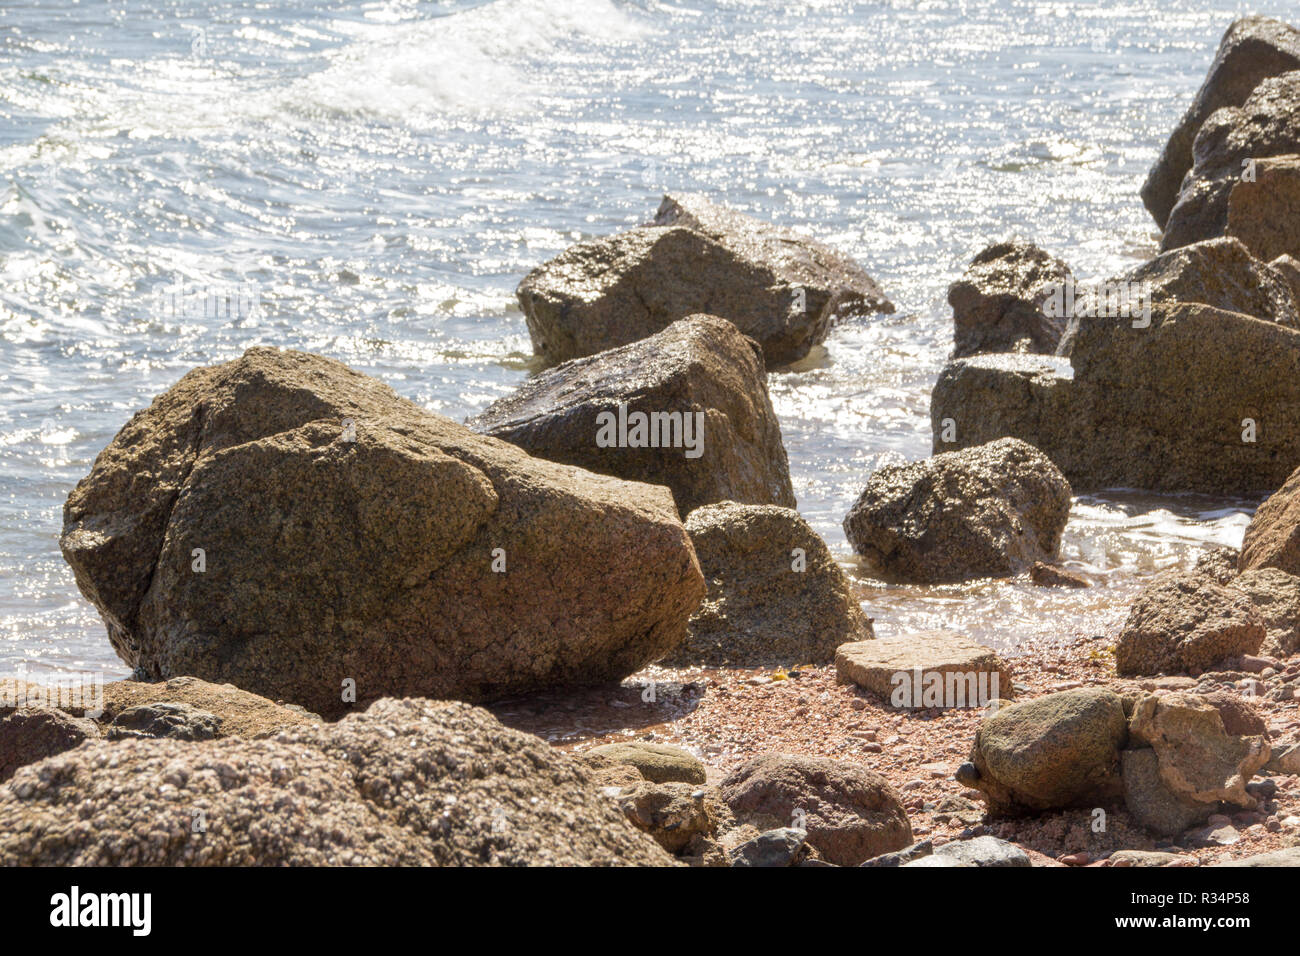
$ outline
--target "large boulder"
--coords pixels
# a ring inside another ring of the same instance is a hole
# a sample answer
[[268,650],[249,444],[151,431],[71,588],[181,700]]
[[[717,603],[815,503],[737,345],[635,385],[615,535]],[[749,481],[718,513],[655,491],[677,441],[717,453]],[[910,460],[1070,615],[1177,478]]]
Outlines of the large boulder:
[[726,317],[761,345],[768,367],[796,362],[824,338],[833,317],[838,313],[894,311],[872,279],[850,258],[806,236],[745,216],[694,196],[664,198],[653,224],[577,244],[530,272],[516,290],[536,353],[552,363],[578,358],[644,338],[691,314],[704,313]]
[[463,703],[386,699],[337,723],[297,728],[263,740],[226,739],[214,741],[138,740],[95,742],[22,769],[0,791],[0,865],[149,866],[198,865],[249,866],[306,865],[669,865],[672,861],[651,838],[636,831],[576,763],[535,737],[503,727],[488,712]]
[[1289,475],[1277,490],[1261,503],[1253,516],[1244,536],[1238,566],[1242,572],[1266,568],[1276,568],[1293,575],[1300,575],[1300,467]]
[[687,638],[663,661],[669,665],[754,666],[791,666],[829,663],[840,644],[872,637],[872,625],[853,596],[849,582],[822,539],[796,511],[785,508],[724,502],[694,510],[685,521],[709,589],[704,602],[689,622]]
[[118,655],[153,679],[190,675],[298,704],[329,718],[360,702],[397,694],[480,700],[510,693],[620,679],[675,647],[705,590],[698,565],[667,488],[623,481],[544,461],[422,409],[382,384],[327,358],[257,347],[236,361],[193,371],[125,426],[65,504],[62,547],[82,591],[101,612]]
[[1226,229],[1226,234],[1238,239],[1258,258],[1272,262],[1282,256],[1291,258],[1300,255],[1300,155],[1287,155],[1256,160],[1253,176],[1239,177],[1229,192]]
[[1251,15],[1234,21],[1221,40],[1216,56],[1205,79],[1192,104],[1171,135],[1141,190],[1143,202],[1158,224],[1163,228],[1176,201],[1185,176],[1193,164],[1193,144],[1200,127],[1212,113],[1221,108],[1240,106],[1264,78],[1300,68],[1300,32],[1280,21]]
[[843,522],[850,545],[881,574],[894,579],[922,582],[950,582],[988,576],[1009,577],[1025,571],[1037,561],[1055,559],[1070,508],[1071,487],[1048,457],[1019,439],[1001,439],[980,447],[939,454],[919,462],[878,468]]
[[948,290],[948,301],[953,310],[954,330],[954,357],[958,358],[980,353],[1054,353],[1065,326],[1065,317],[1051,314],[1044,306],[1056,288],[1073,277],[1067,265],[1032,243],[1010,241],[990,246],[976,256],[960,280],[951,284]]
[[1097,687],[1063,691],[998,708],[979,724],[968,762],[957,771],[957,781],[982,792],[991,815],[999,816],[1091,805],[1116,797],[1121,793],[1120,754],[1128,739],[1127,721],[1122,699],[1114,693]]
[[1259,614],[1266,629],[1266,636],[1259,650],[1265,655],[1284,658],[1300,652],[1300,577],[1272,567],[1263,567],[1242,573],[1233,579],[1230,586],[1246,595]]
[[1254,163],[1257,177],[1259,160],[1271,157],[1300,153],[1300,68],[1263,79],[1241,106],[1225,107],[1208,116],[1196,136],[1193,149],[1194,165],[1184,181],[1176,204],[1169,215],[1161,245],[1162,252],[1198,241],[1224,235],[1228,227],[1230,198],[1236,186],[1251,174],[1249,163]]
[[778,754],[772,754],[751,759],[730,773],[722,782],[722,796],[741,824],[750,824],[764,831],[786,826],[806,830],[807,840],[827,862],[840,866],[856,866],[868,859],[909,846],[913,842],[911,828],[899,794],[883,776],[859,764],[825,758]]
[[1134,601],[1115,648],[1116,671],[1121,675],[1141,675],[1199,673],[1228,658],[1258,652],[1267,632],[1263,620],[1249,598],[1239,590],[1219,584],[1206,574],[1175,572],[1161,576]]
[[475,430],[509,442],[538,457],[621,478],[669,486],[682,517],[702,505],[725,500],[792,507],[795,503],[780,426],[767,393],[765,368],[754,343],[724,319],[697,314],[681,320],[651,337],[546,370],[466,423]]
[[1300,460],[1300,332],[1275,323],[1194,303],[1155,303],[1149,326],[1134,327],[1132,318],[1080,318],[1068,368],[1062,360],[1039,357],[978,356],[951,363],[939,377],[930,401],[935,452],[976,446],[1010,435],[1035,445],[1062,470],[1077,493],[1113,487],[1250,496],[1279,487]]

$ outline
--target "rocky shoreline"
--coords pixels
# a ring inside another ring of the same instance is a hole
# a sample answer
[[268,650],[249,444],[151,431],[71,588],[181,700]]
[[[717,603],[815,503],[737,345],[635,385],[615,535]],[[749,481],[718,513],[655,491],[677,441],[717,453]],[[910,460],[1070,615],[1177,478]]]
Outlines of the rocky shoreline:
[[864,476],[843,528],[861,565],[880,580],[915,586],[1009,577],[1082,593],[1091,582],[1056,562],[1075,494],[1108,487],[1265,496],[1241,544],[1154,578],[1117,632],[1001,654],[952,628],[878,635],[842,567],[799,513],[767,375],[805,358],[836,322],[895,310],[863,268],[827,244],[694,196],[667,196],[646,225],[579,243],[525,276],[517,292],[542,372],[468,422],[452,422],[326,356],[263,347],[188,374],[125,425],[66,500],[61,550],[133,677],[71,702],[20,676],[0,682],[0,864],[205,865],[1091,866],[1300,865],[1300,274],[1300,235],[1289,198],[1300,163],[1300,30],[1252,17],[1230,27],[1205,83],[1142,194],[1164,232],[1160,256],[1109,282],[1080,287],[1067,264],[1020,240],[991,245],[951,287],[955,349],[933,392],[934,455]]

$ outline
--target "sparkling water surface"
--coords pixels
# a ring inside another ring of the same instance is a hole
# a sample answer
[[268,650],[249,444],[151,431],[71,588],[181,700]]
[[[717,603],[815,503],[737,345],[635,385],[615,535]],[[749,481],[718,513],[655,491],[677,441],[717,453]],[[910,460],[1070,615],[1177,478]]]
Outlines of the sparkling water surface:
[[[57,549],[63,499],[127,418],[194,366],[232,359],[254,344],[319,351],[380,378],[429,409],[462,420],[511,390],[531,372],[531,347],[512,290],[530,268],[574,241],[647,221],[664,191],[699,190],[741,210],[808,231],[856,256],[885,288],[899,312],[842,323],[809,362],[770,376],[800,508],[852,573],[879,632],[950,626],[1005,647],[1105,631],[1154,570],[1190,560],[1207,544],[1238,544],[1254,502],[1114,493],[1076,501],[1062,557],[1098,582],[1093,591],[1049,591],[1010,581],[927,588],[880,585],[853,561],[839,523],[875,466],[929,454],[928,395],[952,342],[946,287],[985,244],[1017,235],[1062,256],[1082,279],[1102,279],[1155,253],[1158,234],[1136,195],[1147,169],[1201,81],[1222,32],[1236,14],[1295,15],[1290,3],[1201,0],[1118,2],[975,0],[654,2],[650,0],[493,0],[489,2],[5,2],[0,22],[0,671],[88,668],[126,674]],[[203,309],[203,293],[234,290],[234,308]]]

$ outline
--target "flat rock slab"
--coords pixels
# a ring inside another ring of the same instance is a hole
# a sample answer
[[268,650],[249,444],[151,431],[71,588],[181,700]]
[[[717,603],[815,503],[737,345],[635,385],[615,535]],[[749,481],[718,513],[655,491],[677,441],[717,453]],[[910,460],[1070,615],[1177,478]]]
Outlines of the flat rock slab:
[[[840,677],[889,700],[894,706],[907,707],[934,706],[979,706],[999,697],[1009,698],[1013,692],[1010,672],[992,649],[954,632],[936,630],[884,637],[844,644],[837,649],[835,664]],[[930,703],[931,694],[939,694],[939,703]]]

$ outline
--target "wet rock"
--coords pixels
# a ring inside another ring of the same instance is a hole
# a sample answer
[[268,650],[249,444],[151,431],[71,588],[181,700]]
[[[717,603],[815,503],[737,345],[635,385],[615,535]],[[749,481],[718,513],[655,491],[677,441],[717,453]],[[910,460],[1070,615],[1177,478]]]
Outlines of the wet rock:
[[709,590],[703,603],[689,623],[687,639],[663,661],[670,666],[788,666],[828,664],[843,643],[873,636],[872,625],[853,596],[848,579],[819,535],[793,509],[726,502],[697,509],[688,516],[686,524]]
[[999,708],[979,724],[968,764],[958,771],[957,781],[984,793],[990,815],[999,816],[1085,805],[1094,806],[1121,793],[1120,752],[1129,738],[1122,698],[1110,691],[1079,687]]
[[463,703],[388,699],[336,723],[304,726],[261,741],[230,738],[215,741],[133,740],[93,742],[21,769],[0,791],[0,865],[444,865],[669,865],[674,861],[651,838],[635,830],[609,800],[591,788],[589,776],[580,766],[536,737],[503,727],[486,711]]
[[1136,703],[1130,723],[1130,735],[1136,744],[1146,744],[1155,751],[1160,779],[1178,796],[1187,801],[1212,804],[1221,801],[1250,809],[1255,809],[1256,799],[1246,792],[1246,783],[1270,758],[1270,747],[1265,737],[1252,735],[1232,735],[1226,731],[1220,711],[1213,703],[1196,694],[1172,693],[1161,696],[1145,695]]
[[912,844],[911,828],[899,794],[884,777],[860,764],[815,757],[774,754],[751,759],[728,775],[722,783],[722,796],[739,821],[765,830],[793,826],[806,831],[808,841],[823,859],[840,866],[856,866],[865,860]]
[[700,506],[721,501],[795,506],[781,429],[767,393],[765,369],[753,343],[724,318],[694,314],[645,339],[564,364],[527,380],[519,389],[466,423],[475,430],[509,442],[534,456],[625,479],[670,487],[681,517]]
[[981,707],[993,700],[1014,697],[1010,671],[994,651],[955,632],[945,631],[923,631],[882,637],[840,645],[834,658],[840,680],[853,683],[883,698],[895,707]]
[[757,867],[785,867],[798,865],[808,856],[807,833],[798,828],[783,827],[766,831],[735,848],[731,854],[731,866],[744,868]]
[[1122,753],[1122,775],[1125,803],[1130,813],[1139,824],[1159,834],[1172,837],[1177,836],[1190,827],[1204,822],[1214,811],[1217,804],[1192,801],[1182,797],[1161,779],[1156,752],[1149,748],[1127,750]]
[[706,313],[729,319],[761,345],[768,367],[796,362],[824,338],[832,318],[836,313],[894,311],[872,279],[848,257],[804,235],[752,219],[696,197],[664,198],[653,224],[577,244],[530,272],[517,291],[536,353],[553,363],[590,355],[644,338],[691,314]]
[[88,719],[76,717],[54,708],[35,706],[12,709],[0,719],[0,781],[8,780],[18,768],[77,747],[84,741],[99,738],[99,730],[95,723]]
[[1197,133],[1193,147],[1194,165],[1182,185],[1177,202],[1169,216],[1161,246],[1164,251],[1223,235],[1228,227],[1230,198],[1236,186],[1241,182],[1250,162],[1255,162],[1257,178],[1259,160],[1300,152],[1300,72],[1294,69],[1262,80],[1240,106],[1227,106],[1209,115]]
[[609,744],[593,748],[580,755],[583,760],[597,764],[612,763],[632,766],[647,780],[654,783],[680,782],[701,784],[705,782],[706,775],[704,765],[697,757],[678,747],[639,741],[631,741]]
[[219,735],[220,717],[194,708],[187,704],[175,702],[161,702],[152,704],[130,707],[118,714],[107,728],[106,735],[108,740],[164,738],[193,741],[216,739]]
[[1073,277],[1067,265],[1031,243],[1012,241],[991,245],[976,256],[960,280],[949,286],[948,301],[953,309],[955,347],[952,356],[958,358],[980,353],[1054,353],[1065,326],[1064,315],[1049,315],[1044,306],[1054,287]]
[[1149,326],[1134,328],[1130,318],[1080,318],[1068,365],[1045,357],[980,356],[951,363],[940,375],[930,400],[935,452],[976,446],[1005,436],[1017,437],[1037,447],[1061,469],[1077,494],[1115,487],[1250,496],[1278,489],[1300,457],[1300,332],[1281,325],[1195,303],[1155,303]]
[[1241,105],[1263,79],[1300,68],[1300,33],[1281,21],[1255,16],[1235,20],[1223,37],[1208,73],[1192,104],[1171,135],[1141,190],[1142,200],[1159,225],[1164,228],[1186,174],[1193,166],[1193,144],[1200,127],[1213,112],[1221,108]]
[[1036,586],[1053,587],[1060,587],[1080,589],[1091,587],[1090,581],[1082,575],[1057,566],[1037,561],[1030,569],[1030,579]]
[[959,840],[947,843],[935,849],[934,856],[977,867],[1031,867],[1031,861],[1023,849],[1009,842],[990,836],[981,836],[966,840]]
[[600,476],[538,459],[426,411],[380,383],[327,358],[257,347],[236,361],[193,371],[127,424],[67,500],[61,545],[83,593],[99,607],[118,655],[153,678],[190,675],[298,704],[330,718],[377,696],[407,694],[474,699],[620,679],[676,646],[705,589],[694,554],[667,489]]
[[1174,572],[1161,576],[1132,604],[1115,649],[1116,668],[1119,675],[1144,675],[1170,673],[1200,672],[1229,657],[1257,652],[1267,633],[1263,620],[1249,599],[1241,591],[1220,585],[1204,574]]
[[919,582],[952,582],[988,576],[1009,577],[1027,570],[1035,561],[1054,559],[1069,512],[1071,488],[1057,467],[1041,452],[1019,440],[1000,440],[976,448],[936,455],[922,461],[880,468],[871,475],[866,488],[843,521],[850,545],[880,573],[894,579]]

